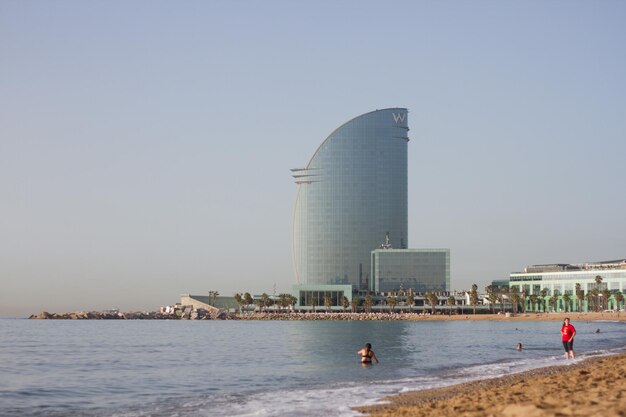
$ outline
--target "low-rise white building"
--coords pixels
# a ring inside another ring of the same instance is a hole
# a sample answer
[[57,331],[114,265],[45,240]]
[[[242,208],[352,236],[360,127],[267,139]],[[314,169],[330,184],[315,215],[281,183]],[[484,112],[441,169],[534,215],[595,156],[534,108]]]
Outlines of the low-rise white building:
[[611,261],[582,263],[584,264],[556,264],[534,265],[526,267],[523,272],[510,273],[509,292],[515,288],[525,299],[526,307],[532,310],[541,310],[546,308],[545,304],[552,298],[553,309],[557,311],[591,311],[603,309],[621,309],[623,305],[623,300],[619,300],[626,286],[626,259]]

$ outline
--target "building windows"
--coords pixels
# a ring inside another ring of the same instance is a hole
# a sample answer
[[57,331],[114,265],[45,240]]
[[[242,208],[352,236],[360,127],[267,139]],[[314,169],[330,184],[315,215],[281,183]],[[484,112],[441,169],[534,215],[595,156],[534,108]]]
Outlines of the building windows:
[[[557,304],[564,308],[562,297],[566,295],[572,300],[568,309],[575,308],[584,311],[597,310],[596,301],[588,297],[590,293],[598,292],[600,296],[607,289],[613,294],[618,291],[626,289],[626,261],[604,262],[598,270],[592,269],[598,264],[569,265],[565,264],[557,265],[543,265],[528,267],[534,273],[515,273],[510,276],[510,288],[519,287],[522,292],[531,286],[533,294],[537,294],[537,278],[540,277],[546,287],[552,291],[545,297],[557,297]],[[611,295],[609,304],[605,300],[605,305],[615,306],[615,301]],[[582,293],[581,301],[575,289],[578,284]],[[596,278],[599,274],[602,278],[601,283],[596,283]],[[548,270],[540,275],[536,274],[543,269]],[[531,293],[526,293],[527,297]]]
[[[341,282],[346,282],[356,287],[363,286],[364,279],[370,270],[370,252],[379,246],[389,231],[394,248],[407,244],[408,223],[407,198],[407,141],[394,141],[392,137],[405,135],[407,117],[395,124],[392,113],[406,114],[407,110],[395,108],[374,111],[360,116],[346,123],[333,132],[317,150],[305,169],[292,171],[297,173],[297,197],[294,209],[293,230],[294,263],[298,280],[305,283],[329,284],[341,276]],[[315,172],[315,183],[302,183],[302,175]]]
[[344,291],[300,291],[298,299],[300,306],[325,306],[326,296],[329,296],[331,301],[331,306],[340,306],[344,296]]
[[370,290],[378,292],[386,292],[412,289],[417,292],[434,291],[450,291],[450,256],[449,249],[377,249],[372,252],[371,274],[373,278]]

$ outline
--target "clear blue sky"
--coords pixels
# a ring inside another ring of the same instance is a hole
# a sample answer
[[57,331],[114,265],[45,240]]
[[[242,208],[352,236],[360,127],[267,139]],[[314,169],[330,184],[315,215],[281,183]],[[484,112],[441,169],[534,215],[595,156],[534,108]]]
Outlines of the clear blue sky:
[[410,109],[409,178],[409,247],[450,247],[453,289],[466,289],[476,282],[480,288],[532,263],[575,262],[626,258],[626,195],[624,191],[626,143],[626,3],[622,1],[375,1],[182,1],[0,1],[0,315],[25,315],[36,312],[111,308],[152,310],[177,301],[180,293],[233,292],[288,292],[294,280],[290,249],[291,212],[296,190],[288,169],[305,165],[320,142],[338,126],[357,115],[380,108],[399,106]]

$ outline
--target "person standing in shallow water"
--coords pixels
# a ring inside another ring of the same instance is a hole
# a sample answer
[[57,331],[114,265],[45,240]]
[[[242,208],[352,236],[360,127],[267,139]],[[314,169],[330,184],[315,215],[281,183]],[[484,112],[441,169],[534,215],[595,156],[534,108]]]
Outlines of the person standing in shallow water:
[[366,343],[364,347],[356,353],[361,356],[361,363],[364,364],[372,364],[372,360],[375,360],[377,364],[379,361],[376,356],[373,350],[371,350],[371,345],[370,343]]
[[574,359],[574,355],[573,344],[576,333],[574,326],[570,324],[570,318],[565,318],[561,329],[562,341],[565,352],[565,359],[569,358]]

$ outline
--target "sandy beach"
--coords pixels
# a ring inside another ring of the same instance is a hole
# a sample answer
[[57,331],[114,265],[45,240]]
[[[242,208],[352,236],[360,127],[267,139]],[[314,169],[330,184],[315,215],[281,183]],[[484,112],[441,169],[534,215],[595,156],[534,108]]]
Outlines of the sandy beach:
[[539,313],[535,312],[519,313],[514,315],[498,314],[470,314],[436,315],[413,315],[415,320],[486,320],[509,321],[563,321],[564,318],[569,317],[574,322],[579,321],[596,321],[600,320],[619,321],[626,321],[626,312],[589,312],[581,313],[577,312],[559,313]]
[[626,353],[617,355],[591,358],[580,362],[537,369],[509,376],[467,383],[444,388],[410,392],[386,398],[390,404],[356,408],[362,412],[373,417],[411,416],[422,417],[513,417],[584,416],[623,417],[626,413]]

